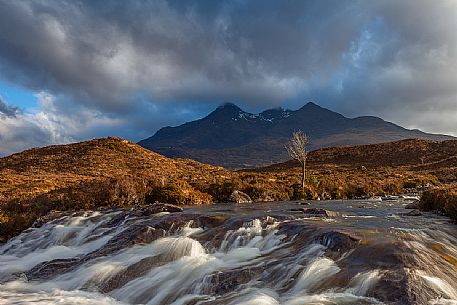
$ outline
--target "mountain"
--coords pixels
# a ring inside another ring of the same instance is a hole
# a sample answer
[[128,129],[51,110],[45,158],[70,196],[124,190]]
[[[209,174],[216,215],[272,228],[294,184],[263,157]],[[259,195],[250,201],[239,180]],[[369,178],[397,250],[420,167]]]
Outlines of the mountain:
[[247,113],[234,104],[228,103],[221,106],[204,118],[175,127],[166,127],[159,130],[151,137],[139,142],[141,146],[169,157],[191,158],[204,163],[219,165],[229,168],[244,168],[264,166],[284,161],[289,159],[284,148],[293,131],[302,130],[311,138],[310,149],[314,149],[344,145],[372,144],[414,138],[440,141],[454,138],[450,136],[424,133],[418,130],[410,130],[373,116],[365,116],[353,118],[349,118],[310,102],[299,109],[294,111],[280,108],[270,109],[257,114]]

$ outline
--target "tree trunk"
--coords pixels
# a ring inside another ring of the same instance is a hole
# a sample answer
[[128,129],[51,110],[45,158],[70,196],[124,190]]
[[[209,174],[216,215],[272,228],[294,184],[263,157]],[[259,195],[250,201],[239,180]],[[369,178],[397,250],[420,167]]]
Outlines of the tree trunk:
[[302,164],[302,187],[303,191],[305,189],[306,173],[306,161],[303,161]]

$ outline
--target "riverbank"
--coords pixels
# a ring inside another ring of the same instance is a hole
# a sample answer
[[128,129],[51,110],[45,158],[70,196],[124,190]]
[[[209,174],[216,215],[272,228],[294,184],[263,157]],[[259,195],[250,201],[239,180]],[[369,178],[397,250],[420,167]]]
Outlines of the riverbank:
[[169,159],[125,140],[113,137],[66,145],[59,145],[29,150],[0,159],[0,240],[5,241],[31,226],[36,219],[52,211],[67,211],[116,207],[130,207],[158,202],[182,205],[205,204],[230,201],[243,202],[262,202],[304,199],[349,199],[421,191],[457,180],[453,155],[457,149],[456,141],[437,142],[410,140],[382,144],[322,149],[309,154],[307,185],[304,192],[300,186],[300,166],[292,161],[264,168],[233,171],[187,159]]
[[422,195],[421,199],[419,203],[419,209],[426,211],[434,211],[448,216],[452,219],[457,222],[457,184],[446,186],[438,188],[425,191]]

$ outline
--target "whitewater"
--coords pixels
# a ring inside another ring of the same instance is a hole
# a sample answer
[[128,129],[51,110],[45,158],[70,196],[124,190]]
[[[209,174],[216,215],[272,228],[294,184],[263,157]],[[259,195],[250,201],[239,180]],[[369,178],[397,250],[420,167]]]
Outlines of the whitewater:
[[0,304],[162,304],[185,305],[209,304],[246,305],[356,304],[457,304],[457,226],[444,217],[429,213],[414,217],[405,215],[404,202],[356,201],[331,201],[327,202],[313,202],[305,208],[322,208],[334,211],[333,217],[308,216],[301,211],[304,206],[299,202],[281,202],[243,205],[225,204],[185,208],[184,212],[150,214],[144,209],[118,209],[67,213],[40,226],[30,228],[0,247]]

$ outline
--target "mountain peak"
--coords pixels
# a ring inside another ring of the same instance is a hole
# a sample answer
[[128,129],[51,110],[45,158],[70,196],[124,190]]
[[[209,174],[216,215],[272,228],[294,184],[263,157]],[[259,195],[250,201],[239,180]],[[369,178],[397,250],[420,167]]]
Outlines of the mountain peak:
[[224,103],[217,107],[213,112],[219,112],[224,111],[222,112],[238,113],[242,113],[244,112],[240,107],[233,103],[227,102],[228,103]]
[[311,101],[309,102],[308,102],[303,106],[298,110],[307,109],[326,109],[322,107]]
[[297,110],[286,110],[279,108],[274,108],[255,114],[244,111],[232,103],[223,104],[206,117],[180,126],[160,130],[153,136],[140,142],[142,146],[167,156],[192,158],[202,162],[235,168],[259,166],[283,161],[288,158],[284,145],[295,130],[302,130],[307,133],[311,140],[310,149],[333,146],[377,143],[410,138],[417,138],[437,140],[451,139],[451,137],[423,133],[406,129],[378,118],[369,117],[355,118],[348,118],[336,112],[320,106],[313,102],[309,102]]
[[241,108],[236,105],[232,103],[224,103],[218,107],[212,112],[207,116],[207,118],[216,119],[231,119],[237,117],[241,114],[245,113]]
[[230,102],[225,102],[227,103],[224,103],[217,107],[217,109],[237,109],[241,110],[242,109],[235,104]]

